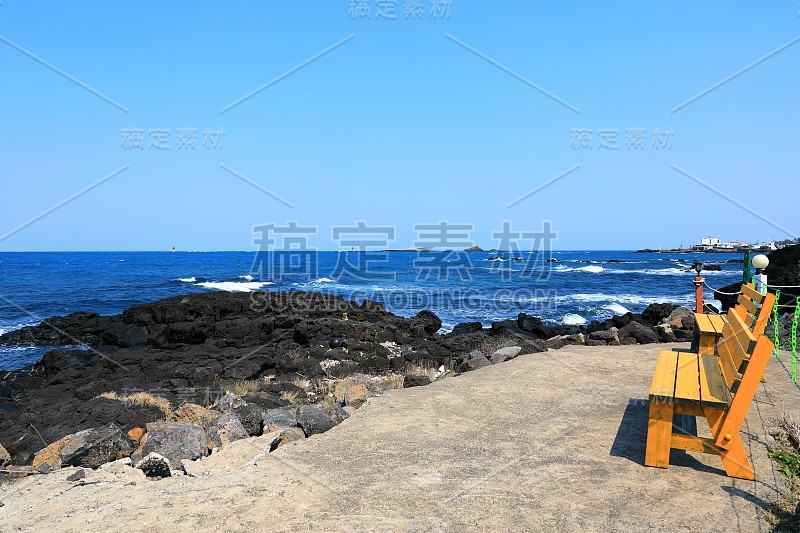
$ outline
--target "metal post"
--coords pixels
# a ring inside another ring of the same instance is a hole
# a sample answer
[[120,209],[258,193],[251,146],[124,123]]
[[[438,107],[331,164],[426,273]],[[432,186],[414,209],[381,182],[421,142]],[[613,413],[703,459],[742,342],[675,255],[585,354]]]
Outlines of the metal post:
[[704,278],[699,275],[694,280],[695,287],[696,305],[696,313],[704,313],[703,294],[703,288]]
[[742,283],[745,284],[750,283],[752,279],[751,264],[751,258],[752,252],[748,249],[744,251],[743,270],[743,279]]
[[697,275],[694,280],[695,288],[696,310],[697,313],[704,313],[703,296],[703,290],[704,278],[702,277],[703,263],[700,261],[694,261],[691,268],[696,271]]
[[767,277],[766,273],[762,270],[757,270],[753,278],[755,288],[759,293],[763,294],[767,294]]

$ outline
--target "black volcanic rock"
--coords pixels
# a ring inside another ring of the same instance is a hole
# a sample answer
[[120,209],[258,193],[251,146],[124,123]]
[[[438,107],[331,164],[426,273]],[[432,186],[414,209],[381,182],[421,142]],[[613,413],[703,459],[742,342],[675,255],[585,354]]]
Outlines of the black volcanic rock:
[[481,322],[464,322],[455,325],[450,333],[452,335],[458,335],[470,333],[478,332],[482,331],[483,327]]
[[[301,292],[241,293],[211,292],[176,297],[133,307],[116,316],[104,317],[87,312],[48,319],[39,325],[8,333],[0,338],[3,344],[70,345],[85,343],[90,350],[51,349],[38,363],[17,371],[0,373],[0,441],[19,465],[29,462],[32,454],[43,447],[42,439],[52,442],[77,431],[114,423],[124,432],[166,417],[159,410],[96,397],[111,390],[122,395],[143,392],[168,400],[174,408],[186,402],[208,405],[225,395],[220,381],[256,380],[266,375],[283,376],[287,382],[301,375],[310,380],[327,376],[320,363],[327,358],[343,362],[330,370],[331,377],[367,371],[382,373],[390,370],[389,350],[380,343],[394,343],[407,347],[413,359],[433,359],[441,364],[458,355],[437,333],[442,323],[434,313],[425,310],[408,319],[391,314],[376,302],[353,303],[336,296]],[[337,355],[326,347],[335,335],[349,340],[350,346]],[[263,400],[265,409],[286,406],[278,391]]]
[[722,312],[727,312],[732,307],[736,305],[738,294],[741,290],[742,282],[737,282],[732,284],[722,287],[714,291],[714,298],[720,301],[722,306]]
[[768,254],[769,264],[765,271],[769,285],[783,287],[781,300],[780,305],[795,305],[795,299],[790,296],[786,296],[785,293],[796,295],[800,295],[800,245],[793,245],[772,252]]
[[679,306],[666,303],[652,303],[641,313],[642,321],[650,326],[654,326],[660,323],[662,319],[667,317]]

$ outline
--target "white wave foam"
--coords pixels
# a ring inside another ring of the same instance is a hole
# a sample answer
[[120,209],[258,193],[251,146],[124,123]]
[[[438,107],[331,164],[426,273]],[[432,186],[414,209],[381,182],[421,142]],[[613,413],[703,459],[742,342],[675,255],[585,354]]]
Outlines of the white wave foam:
[[271,282],[203,282],[196,285],[206,288],[230,292],[252,292],[269,285],[274,284]]
[[580,267],[571,267],[564,265],[558,265],[552,268],[556,272],[578,272],[599,273],[607,270],[603,267],[598,265],[591,265]]
[[324,277],[323,277],[310,282],[313,283],[336,283],[336,281],[332,279]]
[[237,277],[237,279],[243,279],[247,281],[253,281],[254,277],[252,275],[246,274],[248,275],[242,275]]
[[15,324],[7,324],[4,326],[0,326],[0,335],[2,335],[14,331],[27,327],[37,326],[41,322],[23,322]]
[[186,283],[193,283],[197,281],[196,277],[190,277],[188,278],[179,278],[178,281]]
[[[694,273],[683,268],[671,267],[670,268],[650,269],[608,269],[607,272],[617,274],[639,274],[663,276],[674,276],[678,275],[683,276],[688,276]],[[715,275],[736,274],[733,272],[727,271],[704,271],[703,275]]]
[[583,317],[579,315],[572,313],[567,313],[562,319],[562,325],[583,325],[587,323],[587,320]]
[[625,307],[617,303],[611,303],[603,306],[603,309],[607,310],[617,315],[624,315],[630,311]]

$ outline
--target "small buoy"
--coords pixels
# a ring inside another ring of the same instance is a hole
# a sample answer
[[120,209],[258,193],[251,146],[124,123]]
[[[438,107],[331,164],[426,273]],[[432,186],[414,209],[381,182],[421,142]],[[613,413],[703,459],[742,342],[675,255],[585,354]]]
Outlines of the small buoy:
[[343,338],[338,336],[332,338],[329,342],[329,346],[331,349],[335,349],[342,346],[343,342]]

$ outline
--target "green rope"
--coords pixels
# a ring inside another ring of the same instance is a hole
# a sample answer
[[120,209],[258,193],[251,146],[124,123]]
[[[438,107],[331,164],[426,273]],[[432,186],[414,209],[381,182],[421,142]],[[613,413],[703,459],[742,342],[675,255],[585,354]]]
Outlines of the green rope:
[[780,323],[779,308],[779,303],[781,291],[776,289],[776,296],[773,309],[774,340],[774,344],[775,356],[780,360],[779,354],[780,340],[780,331],[779,327]]
[[797,302],[791,328],[791,343],[792,365],[792,380],[797,383],[797,332],[798,318],[800,318],[800,300]]

